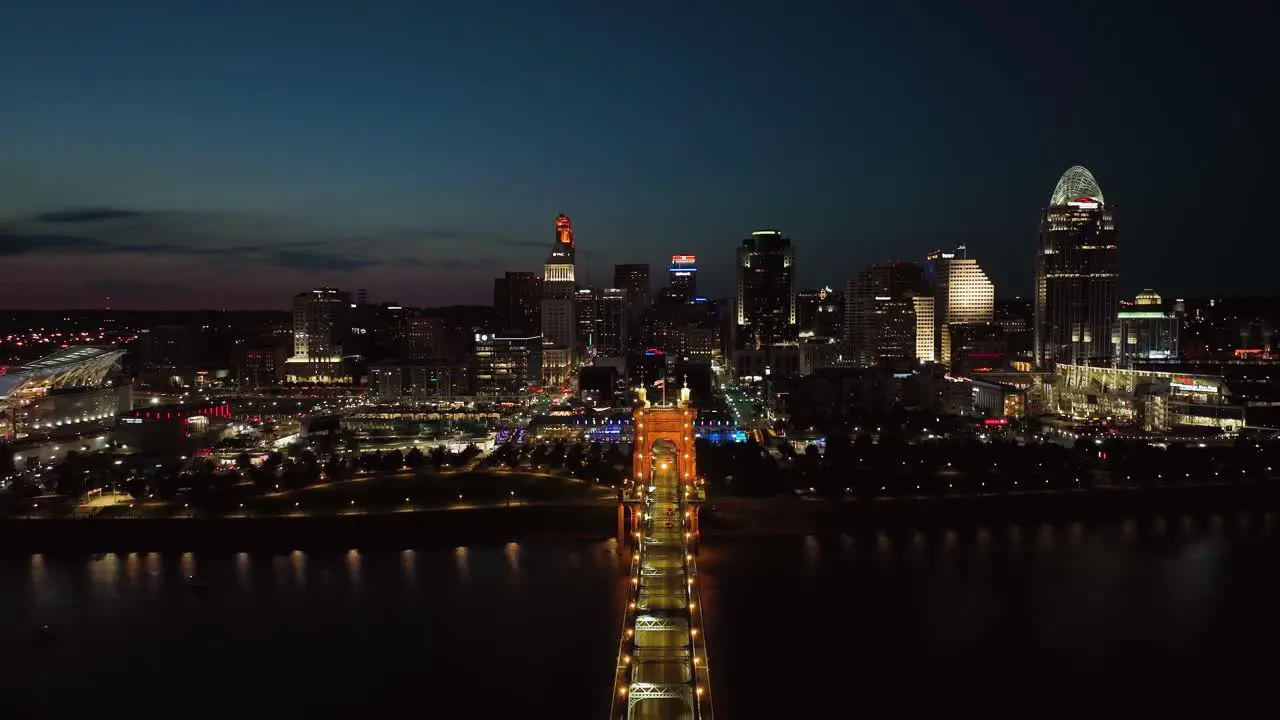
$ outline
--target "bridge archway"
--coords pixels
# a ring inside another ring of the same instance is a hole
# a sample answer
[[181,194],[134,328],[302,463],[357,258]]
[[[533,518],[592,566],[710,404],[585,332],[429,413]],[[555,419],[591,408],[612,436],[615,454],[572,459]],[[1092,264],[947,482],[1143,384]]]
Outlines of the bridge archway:
[[693,484],[697,476],[693,424],[697,412],[687,407],[638,407],[634,413],[635,449],[633,463],[633,481],[637,483],[647,483],[652,474],[656,451],[674,452],[678,481],[683,485]]

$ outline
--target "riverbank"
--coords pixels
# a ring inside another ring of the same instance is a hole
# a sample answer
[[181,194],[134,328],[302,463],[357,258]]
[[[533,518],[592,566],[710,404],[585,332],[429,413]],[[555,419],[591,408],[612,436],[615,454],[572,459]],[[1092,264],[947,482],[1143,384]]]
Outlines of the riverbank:
[[[601,541],[615,536],[615,505],[567,503],[460,508],[383,513],[324,514],[303,516],[0,519],[0,553],[47,553],[200,551],[391,548],[563,540]],[[1032,523],[1070,521],[1103,522],[1126,518],[1280,510],[1280,484],[1263,484],[1035,492],[1010,494],[823,501],[786,497],[753,499],[717,498],[707,503],[700,526],[706,543],[719,538],[800,535],[815,533],[965,527],[999,523]]]
[[711,541],[718,537],[781,535],[887,529],[972,526],[997,523],[1030,523],[1068,521],[1103,521],[1173,514],[1202,514],[1241,511],[1280,510],[1280,485],[1268,484],[1142,488],[1102,488],[1089,490],[932,497],[881,498],[867,501],[845,500],[756,499],[752,500],[727,499],[710,501],[701,523],[704,540]]
[[465,545],[561,539],[602,540],[614,535],[616,517],[614,505],[536,505],[372,514],[269,517],[82,519],[12,519],[0,521],[0,553],[81,553],[85,552],[289,550],[300,549],[403,548],[436,544]]

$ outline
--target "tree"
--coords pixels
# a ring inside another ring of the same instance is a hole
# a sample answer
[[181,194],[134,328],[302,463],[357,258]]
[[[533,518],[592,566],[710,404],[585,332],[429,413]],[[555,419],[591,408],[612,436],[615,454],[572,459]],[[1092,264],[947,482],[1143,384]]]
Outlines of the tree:
[[335,482],[340,481],[346,477],[347,464],[341,456],[333,455],[323,465],[325,475],[330,482]]
[[415,446],[405,455],[405,466],[412,470],[419,471],[424,467],[426,460],[425,456],[419,448]]

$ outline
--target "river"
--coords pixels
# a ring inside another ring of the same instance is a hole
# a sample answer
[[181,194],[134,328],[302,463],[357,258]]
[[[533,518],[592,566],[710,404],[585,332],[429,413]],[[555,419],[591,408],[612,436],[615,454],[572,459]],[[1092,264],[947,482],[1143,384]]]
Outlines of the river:
[[[700,559],[714,701],[720,719],[1015,715],[1058,718],[1184,715],[1200,707],[1217,717],[1269,707],[1270,670],[1280,641],[1280,519],[1259,513],[1195,518],[1183,516],[1114,523],[1001,526],[957,533],[709,539]],[[599,718],[609,702],[625,577],[609,543],[529,543],[399,551],[269,554],[146,554],[0,557],[0,683],[11,717],[65,717],[91,710],[147,717],[197,710],[248,713],[282,709],[297,717],[469,714],[487,718]],[[208,587],[192,588],[184,579],[195,576]]]

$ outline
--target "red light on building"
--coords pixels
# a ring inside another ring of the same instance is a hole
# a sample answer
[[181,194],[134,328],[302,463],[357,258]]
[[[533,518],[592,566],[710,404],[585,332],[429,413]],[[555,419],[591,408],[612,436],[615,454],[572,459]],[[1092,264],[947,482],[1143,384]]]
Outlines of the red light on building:
[[556,238],[558,243],[566,245],[573,246],[573,231],[570,219],[564,213],[557,216],[555,223],[556,225]]
[[988,418],[983,420],[983,424],[987,426],[1003,426],[1008,424],[1008,420],[1004,418]]
[[692,265],[696,264],[696,255],[673,255],[671,261],[673,265]]

